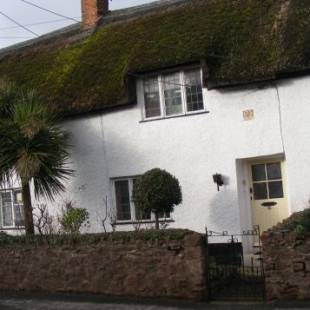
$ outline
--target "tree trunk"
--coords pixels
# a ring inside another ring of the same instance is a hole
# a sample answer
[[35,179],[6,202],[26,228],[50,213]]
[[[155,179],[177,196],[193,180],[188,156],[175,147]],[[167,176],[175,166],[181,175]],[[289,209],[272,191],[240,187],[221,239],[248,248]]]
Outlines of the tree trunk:
[[159,216],[158,212],[155,212],[155,227],[158,231],[159,229]]
[[34,229],[33,216],[32,209],[31,196],[29,182],[25,182],[27,183],[23,183],[22,188],[22,194],[24,209],[24,217],[25,225],[26,235],[34,235]]

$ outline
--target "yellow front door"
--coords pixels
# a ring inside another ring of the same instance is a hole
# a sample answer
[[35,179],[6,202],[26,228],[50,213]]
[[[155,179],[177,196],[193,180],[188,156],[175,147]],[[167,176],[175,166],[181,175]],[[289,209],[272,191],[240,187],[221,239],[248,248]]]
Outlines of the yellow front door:
[[258,161],[250,163],[249,167],[250,189],[252,220],[253,225],[259,225],[261,232],[265,231],[289,216],[287,201],[286,185],[285,182],[286,178],[283,160],[272,160],[268,161]]

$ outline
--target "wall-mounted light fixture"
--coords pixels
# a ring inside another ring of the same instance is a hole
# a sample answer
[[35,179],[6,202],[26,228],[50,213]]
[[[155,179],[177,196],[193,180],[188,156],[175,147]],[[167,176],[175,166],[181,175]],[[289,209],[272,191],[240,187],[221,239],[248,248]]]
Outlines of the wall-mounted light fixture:
[[223,178],[221,174],[216,173],[216,174],[213,175],[213,180],[215,184],[216,182],[217,186],[217,190],[220,191],[220,187],[224,185],[224,183]]

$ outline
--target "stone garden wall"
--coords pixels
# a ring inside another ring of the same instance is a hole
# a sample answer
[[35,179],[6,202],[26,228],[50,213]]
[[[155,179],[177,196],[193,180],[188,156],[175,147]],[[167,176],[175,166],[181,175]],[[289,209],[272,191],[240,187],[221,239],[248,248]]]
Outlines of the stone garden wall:
[[204,244],[202,235],[189,231],[172,230],[157,232],[152,231],[142,232],[106,234],[102,235],[60,236],[27,238],[23,237],[0,237],[0,290],[15,290],[59,292],[89,293],[119,296],[163,297],[191,299],[202,299],[206,293],[204,266]]
[[264,233],[262,237],[263,251],[263,256],[265,265],[266,285],[266,296],[268,301],[281,300],[301,300],[310,299],[310,236],[309,232],[300,232],[292,227],[292,219],[289,219],[284,223],[277,226],[273,229]]

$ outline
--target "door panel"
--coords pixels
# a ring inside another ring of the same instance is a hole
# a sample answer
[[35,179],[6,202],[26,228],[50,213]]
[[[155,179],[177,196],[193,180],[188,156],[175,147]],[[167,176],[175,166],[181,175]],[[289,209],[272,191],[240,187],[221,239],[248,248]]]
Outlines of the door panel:
[[252,221],[253,225],[259,225],[262,232],[270,228],[289,216],[287,202],[286,183],[286,176],[284,166],[284,161],[281,160],[274,159],[269,161],[260,161],[249,163],[249,174]]

